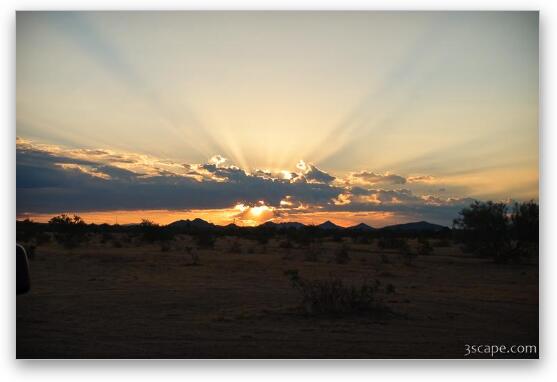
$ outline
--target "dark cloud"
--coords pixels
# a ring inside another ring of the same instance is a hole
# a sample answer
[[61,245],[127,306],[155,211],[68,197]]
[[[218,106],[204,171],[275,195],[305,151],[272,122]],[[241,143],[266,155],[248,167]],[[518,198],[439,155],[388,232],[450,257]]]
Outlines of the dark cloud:
[[[325,205],[341,191],[336,188],[325,184],[313,183],[295,183],[284,180],[264,178],[248,174],[235,166],[225,167],[212,163],[195,166],[198,170],[192,172],[205,178],[200,180],[163,171],[153,176],[147,176],[120,168],[90,161],[78,160],[46,152],[17,149],[17,213],[32,212],[86,211],[120,209],[184,209],[227,208],[239,202],[252,203],[263,200],[270,205],[279,206],[281,202],[288,194],[305,203]],[[60,166],[60,163],[76,167]],[[104,174],[106,179],[97,175]]]
[[306,179],[313,182],[322,183],[329,183],[335,180],[335,177],[334,177],[312,165],[309,165],[309,170],[305,175]]
[[[210,209],[229,208],[239,203],[255,206],[262,200],[278,214],[289,211],[343,211],[354,212],[383,211],[414,215],[421,214],[424,219],[430,217],[436,221],[450,222],[462,207],[470,203],[470,199],[445,199],[432,195],[415,195],[410,189],[370,189],[363,186],[340,186],[341,182],[334,183],[335,177],[310,164],[300,161],[297,166],[299,172],[284,171],[277,173],[260,170],[249,173],[233,165],[226,165],[226,159],[217,155],[206,164],[177,164],[170,162],[148,160],[143,163],[140,156],[127,155],[124,161],[111,162],[110,158],[117,154],[101,150],[90,151],[50,149],[29,144],[17,145],[17,213],[49,213],[117,210],[184,209]],[[382,181],[403,183],[396,175],[379,175],[372,173],[359,173],[360,175],[380,177]]]
[[352,174],[352,178],[354,178],[363,182],[371,185],[382,184],[406,184],[406,178],[402,176],[394,174],[380,174],[372,172],[364,171]]

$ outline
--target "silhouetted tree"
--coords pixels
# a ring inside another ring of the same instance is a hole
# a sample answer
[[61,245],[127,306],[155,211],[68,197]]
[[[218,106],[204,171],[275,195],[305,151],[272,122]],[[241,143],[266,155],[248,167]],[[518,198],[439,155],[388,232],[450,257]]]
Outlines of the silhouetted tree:
[[65,247],[69,249],[74,248],[78,246],[87,240],[86,232],[87,226],[84,220],[80,216],[76,215],[71,216],[64,214],[62,214],[49,219],[49,226],[55,234],[56,240]]
[[460,217],[454,220],[453,227],[458,230],[457,238],[466,245],[466,249],[485,257],[491,257],[497,262],[519,261],[527,252],[524,247],[525,242],[537,243],[538,237],[539,207],[535,202],[515,203],[512,214],[509,214],[508,207],[505,203],[481,202],[476,201],[459,213]]
[[170,229],[161,226],[151,221],[146,219],[142,219],[142,221],[139,225],[139,229],[142,235],[142,239],[147,242],[164,241],[170,240],[173,238],[173,234]]
[[512,234],[515,239],[522,243],[522,242],[537,243],[539,240],[539,205],[533,201],[514,204],[511,219],[513,227]]

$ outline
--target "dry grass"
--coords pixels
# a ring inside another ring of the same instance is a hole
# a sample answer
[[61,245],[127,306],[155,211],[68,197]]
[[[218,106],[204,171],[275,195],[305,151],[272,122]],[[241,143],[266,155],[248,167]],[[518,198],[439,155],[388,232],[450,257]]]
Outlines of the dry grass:
[[[284,249],[279,238],[270,239],[264,247],[255,241],[239,240],[242,248],[253,248],[254,254],[229,253],[231,238],[208,239],[199,247],[199,239],[184,236],[176,238],[167,252],[161,252],[160,245],[137,244],[122,237],[115,237],[123,248],[115,248],[110,241],[92,240],[87,247],[66,250],[53,242],[38,246],[31,265],[32,291],[17,297],[17,356],[25,358],[128,357],[187,358],[250,358],[257,357],[364,358],[421,357],[462,358],[465,343],[497,343],[538,344],[538,265],[502,265],[461,253],[455,246],[436,247],[432,255],[415,257],[412,267],[405,266],[395,251],[367,243],[351,243],[347,251],[351,261],[340,265],[335,262],[335,255],[344,243],[323,240],[318,262],[309,262],[304,259],[307,249],[295,247]],[[332,276],[344,285],[362,285],[364,280],[378,280],[389,289],[384,302],[397,314],[386,319],[364,314],[335,317],[308,316],[299,312],[300,295],[283,275],[287,269],[297,269],[306,280],[325,280]],[[199,266],[189,266],[194,262],[191,253],[195,253]],[[410,240],[409,247],[416,251],[418,243]],[[384,254],[391,261],[384,263]]]

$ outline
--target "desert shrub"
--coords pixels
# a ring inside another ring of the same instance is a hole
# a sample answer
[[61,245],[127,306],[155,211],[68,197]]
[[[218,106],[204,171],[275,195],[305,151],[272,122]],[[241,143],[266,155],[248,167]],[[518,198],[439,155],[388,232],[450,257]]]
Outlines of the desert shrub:
[[191,258],[191,262],[190,265],[196,266],[200,265],[200,259],[199,255],[195,252],[191,252],[190,254]]
[[114,239],[113,235],[109,232],[103,232],[101,236],[100,243],[104,244],[108,242],[113,240]]
[[400,250],[405,249],[408,245],[409,244],[405,240],[401,238],[391,237],[384,237],[380,239],[379,239],[377,244],[380,249],[389,249]]
[[332,241],[338,243],[343,241],[343,236],[339,233],[335,233],[332,237]]
[[434,247],[444,248],[449,247],[451,246],[451,242],[447,239],[442,239],[435,241],[433,244]]
[[366,235],[361,235],[363,236],[354,236],[352,239],[353,242],[357,244],[364,244],[366,245],[373,244],[373,238],[370,237]]
[[416,259],[417,255],[417,254],[409,249],[405,250],[403,250],[402,249],[401,254],[404,264],[410,266],[414,264],[414,260]]
[[417,254],[421,256],[427,256],[433,254],[433,248],[430,243],[427,239],[422,239],[422,238],[418,240],[418,243]]
[[311,262],[315,262],[319,261],[320,254],[322,250],[322,248],[318,245],[314,244],[309,247],[304,253],[304,261]]
[[338,264],[347,264],[350,260],[348,246],[344,245],[335,252],[335,262]]
[[345,285],[341,279],[330,277],[324,280],[309,280],[301,278],[297,270],[289,270],[284,273],[288,278],[293,288],[297,290],[300,294],[302,299],[302,307],[307,314],[314,315],[333,315],[370,314],[383,314],[388,312],[389,310],[379,297],[380,285],[379,281],[372,282],[366,281],[359,285]]
[[280,248],[285,249],[289,249],[293,248],[291,241],[287,240],[283,240],[279,245]]
[[288,254],[293,247],[293,246],[292,242],[289,240],[284,240],[279,243],[279,248],[284,249],[285,249]]
[[38,246],[39,245],[43,245],[49,243],[51,240],[51,235],[45,232],[40,232],[35,236],[35,240]]
[[172,231],[166,227],[163,227],[153,222],[144,218],[138,227],[140,232],[142,236],[142,240],[150,243],[158,241],[165,241],[172,240],[174,235]]
[[187,246],[186,245],[183,249],[185,253],[189,254],[191,259],[191,261],[185,265],[192,266],[196,266],[201,265],[200,262],[200,258],[197,252],[192,249],[191,247]]
[[263,246],[268,244],[269,240],[271,235],[269,233],[265,232],[260,232],[262,233],[258,233],[255,235],[255,239],[259,244],[263,245]]
[[65,214],[53,217],[49,222],[49,226],[54,233],[54,236],[57,242],[65,247],[65,248],[70,249],[77,247],[87,240],[86,230],[87,226],[85,222],[79,216],[75,215],[71,217]]
[[242,253],[242,247],[239,242],[240,241],[234,240],[230,245],[229,249],[228,247],[228,252],[231,253],[239,254]]
[[195,237],[195,241],[198,247],[201,248],[210,249],[214,248],[214,247],[216,240],[215,236],[209,233],[205,232],[200,232],[202,233],[198,233]]

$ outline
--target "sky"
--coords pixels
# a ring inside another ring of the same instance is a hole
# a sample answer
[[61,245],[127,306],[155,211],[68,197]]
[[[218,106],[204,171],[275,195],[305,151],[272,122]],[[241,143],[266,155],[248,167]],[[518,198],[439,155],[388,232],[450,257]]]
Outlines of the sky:
[[449,225],[460,209],[475,200],[538,200],[538,12],[228,12],[18,12],[16,23],[16,155],[17,217],[45,221],[57,213],[78,213],[88,222],[129,223],[146,218],[164,224],[178,219],[200,217],[218,224],[258,225],[266,221],[299,221],[313,225],[328,220],[346,226],[363,222],[377,226],[420,220]]

